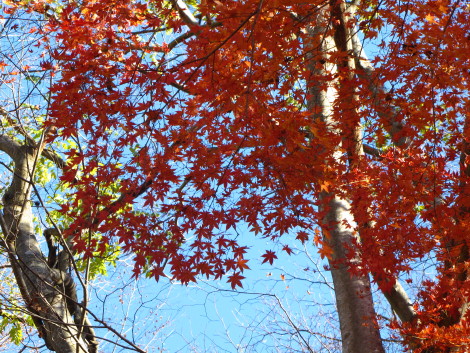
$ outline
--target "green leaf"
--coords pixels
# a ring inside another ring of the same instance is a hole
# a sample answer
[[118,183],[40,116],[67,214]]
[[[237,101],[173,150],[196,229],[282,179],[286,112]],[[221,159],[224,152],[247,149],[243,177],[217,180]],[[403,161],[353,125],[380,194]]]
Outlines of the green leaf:
[[41,81],[42,77],[34,75],[27,75],[26,78],[26,80],[33,82],[34,84],[38,84]]
[[17,322],[15,322],[9,332],[10,339],[11,339],[14,344],[19,345],[21,342],[23,338],[23,335],[20,324]]

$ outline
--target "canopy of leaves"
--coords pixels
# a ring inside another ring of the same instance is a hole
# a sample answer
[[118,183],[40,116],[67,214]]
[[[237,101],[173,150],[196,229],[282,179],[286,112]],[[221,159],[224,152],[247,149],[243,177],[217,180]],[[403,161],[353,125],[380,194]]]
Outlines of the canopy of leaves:
[[[226,274],[233,287],[240,286],[246,268],[244,234],[237,234],[238,225],[245,224],[254,234],[278,241],[286,233],[297,233],[300,241],[316,240],[324,257],[332,252],[314,232],[324,216],[318,206],[322,193],[333,193],[351,201],[356,224],[361,236],[362,263],[352,269],[384,279],[411,270],[410,263],[430,253],[436,256],[438,279],[423,291],[420,305],[430,322],[434,311],[455,308],[470,292],[468,281],[457,282],[448,272],[463,273],[469,263],[453,261],[465,252],[469,226],[470,133],[468,88],[470,72],[470,9],[461,1],[362,1],[349,8],[352,14],[345,26],[353,32],[359,52],[334,48],[315,59],[311,29],[321,21],[325,31],[315,34],[317,43],[335,31],[341,22],[334,14],[323,21],[318,14],[330,3],[326,1],[195,1],[188,4],[191,18],[173,1],[86,0],[73,2],[28,1],[31,10],[48,14],[41,47],[51,54],[42,61],[42,69],[55,72],[50,109],[45,125],[57,129],[56,139],[79,138],[81,145],[64,151],[68,164],[62,180],[70,187],[70,201],[61,208],[74,221],[70,228],[90,229],[101,234],[100,240],[75,238],[78,251],[105,251],[107,243],[120,243],[125,251],[135,253],[136,275],[143,270],[157,279],[164,275],[188,284],[201,275],[218,279]],[[309,81],[326,87],[333,82],[340,87],[334,103],[331,129],[311,111]],[[362,147],[369,154],[350,157],[351,131],[359,125],[363,128]],[[337,64],[338,71],[315,76],[309,66],[316,59],[319,65]],[[461,294],[439,305],[432,300],[451,288]],[[361,43],[376,44],[377,54],[369,63]],[[272,264],[277,255],[269,248],[261,260]],[[354,68],[340,64],[354,59]],[[421,335],[435,335],[435,331],[423,331]]]

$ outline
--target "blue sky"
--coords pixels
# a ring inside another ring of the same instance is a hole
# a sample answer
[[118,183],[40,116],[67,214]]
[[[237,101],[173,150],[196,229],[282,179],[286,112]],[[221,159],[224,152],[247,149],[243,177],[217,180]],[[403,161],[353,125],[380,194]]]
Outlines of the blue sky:
[[[332,335],[339,334],[337,330],[331,332],[336,326],[332,293],[319,272],[313,273],[314,263],[298,263],[303,257],[281,255],[277,262],[282,265],[274,269],[260,266],[259,254],[250,263],[252,270],[245,272],[244,288],[233,292],[229,285],[222,282],[202,282],[186,286],[178,284],[157,283],[147,280],[141,280],[128,286],[124,291],[123,299],[135,299],[130,305],[130,312],[137,310],[139,319],[135,319],[137,326],[136,335],[143,335],[146,329],[160,327],[168,321],[168,326],[163,328],[157,334],[155,343],[160,342],[168,352],[251,352],[271,352],[279,343],[275,337],[263,336],[270,330],[279,330],[279,341],[284,343],[283,331],[288,326],[286,312],[296,324],[305,329],[307,324],[310,330]],[[124,308],[118,304],[122,292],[117,289],[115,298],[110,301],[122,318]],[[140,301],[154,299],[143,308],[139,308]],[[310,334],[304,333],[304,338],[309,341],[316,339]],[[113,280],[105,290],[107,291],[114,286],[119,287]],[[104,299],[103,293],[96,292],[96,297]],[[140,323],[142,319],[152,326],[144,326]],[[310,270],[304,271],[301,266],[310,266]],[[300,277],[295,279],[290,276],[291,272]],[[251,250],[257,253],[256,243]],[[147,314],[154,310],[152,318]],[[144,335],[144,342],[148,339],[148,335]],[[117,273],[112,276],[120,277]]]

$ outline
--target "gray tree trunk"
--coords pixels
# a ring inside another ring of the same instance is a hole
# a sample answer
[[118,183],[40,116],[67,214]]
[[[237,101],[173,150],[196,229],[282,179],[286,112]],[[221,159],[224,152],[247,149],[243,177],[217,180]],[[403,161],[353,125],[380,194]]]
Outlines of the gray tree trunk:
[[[328,193],[327,195],[323,195],[323,207],[326,215],[323,221],[324,228],[329,234],[324,238],[333,251],[331,259],[329,259],[334,287],[336,302],[340,323],[342,342],[342,351],[346,353],[378,352],[384,352],[376,317],[371,290],[369,276],[357,276],[350,273],[346,261],[346,248],[354,250],[354,241],[359,241],[354,233],[354,221],[351,214],[348,202]],[[359,253],[349,257],[349,262],[359,262]]]
[[43,255],[34,232],[32,211],[30,198],[32,187],[34,171],[37,160],[42,151],[42,142],[35,146],[21,145],[5,135],[0,135],[0,149],[8,154],[15,164],[14,173],[11,184],[3,197],[3,216],[0,212],[0,219],[3,233],[1,245],[5,248],[9,255],[14,274],[26,305],[30,311],[40,334],[49,349],[61,353],[87,353],[91,351],[82,337],[67,305],[63,287],[59,285],[61,280],[56,269],[50,268]]
[[[349,271],[346,256],[353,262],[360,261],[360,255],[357,251],[352,254],[346,254],[346,249],[354,249],[354,243],[358,240],[354,229],[356,225],[347,200],[342,199],[330,192],[323,191],[320,195],[320,209],[324,214],[323,225],[324,239],[333,252],[329,260],[331,269],[342,340],[342,352],[347,353],[380,353],[384,351],[379,329],[376,320],[376,314],[373,302],[369,277],[352,275]],[[338,83],[330,80],[327,84],[321,78],[335,73],[337,69],[336,65],[329,63],[329,52],[336,47],[335,39],[328,29],[330,16],[330,10],[326,5],[318,14],[313,26],[305,33],[307,68],[311,79],[307,79],[307,87],[309,95],[308,107],[312,114],[312,119],[321,121],[325,123],[329,132],[336,133],[336,123],[332,120],[333,110],[333,104],[337,96],[337,89]],[[340,163],[340,151],[335,151],[333,159],[336,163]]]

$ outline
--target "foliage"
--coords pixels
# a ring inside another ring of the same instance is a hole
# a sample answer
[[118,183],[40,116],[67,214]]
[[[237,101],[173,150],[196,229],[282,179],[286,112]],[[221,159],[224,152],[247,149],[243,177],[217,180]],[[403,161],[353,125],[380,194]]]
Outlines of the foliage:
[[[174,1],[85,0],[78,2],[29,1],[10,4],[12,14],[20,6],[46,15],[47,23],[41,30],[42,70],[53,75],[51,102],[43,125],[49,128],[48,142],[76,140],[76,146],[64,145],[62,152],[68,161],[62,177],[67,200],[59,210],[71,223],[64,234],[74,236],[75,249],[91,259],[118,249],[134,254],[136,276],[143,271],[157,280],[165,276],[186,284],[202,278],[226,279],[233,288],[242,286],[243,272],[248,269],[244,236],[236,231],[242,225],[258,236],[272,240],[273,244],[259,260],[273,264],[277,257],[274,242],[290,254],[290,245],[282,243],[284,234],[297,233],[300,242],[315,241],[322,257],[332,259],[335,250],[328,245],[329,229],[324,223],[323,200],[334,195],[351,203],[355,231],[360,234],[360,263],[351,263],[351,273],[372,276],[382,291],[389,292],[399,275],[411,282],[419,280],[412,273],[414,263],[431,254],[435,259],[436,280],[423,283],[415,308],[420,318],[406,324],[393,323],[405,337],[418,337],[421,349],[459,347],[469,343],[466,303],[469,297],[468,254],[470,151],[468,112],[470,10],[463,2],[442,0],[345,2],[341,1],[188,1],[190,15]],[[322,120],[312,104],[313,86],[337,89],[330,117]],[[340,42],[341,31],[351,33],[342,49],[339,44],[318,54],[323,39],[329,36]],[[372,62],[367,61],[362,42],[378,48]],[[329,7],[331,16],[322,19],[322,10]],[[312,28],[320,26],[325,29],[312,35]],[[98,262],[92,273],[104,271]],[[36,84],[41,76],[33,75],[29,79]],[[42,168],[38,178],[47,179]],[[321,227],[324,238],[316,233]]]

